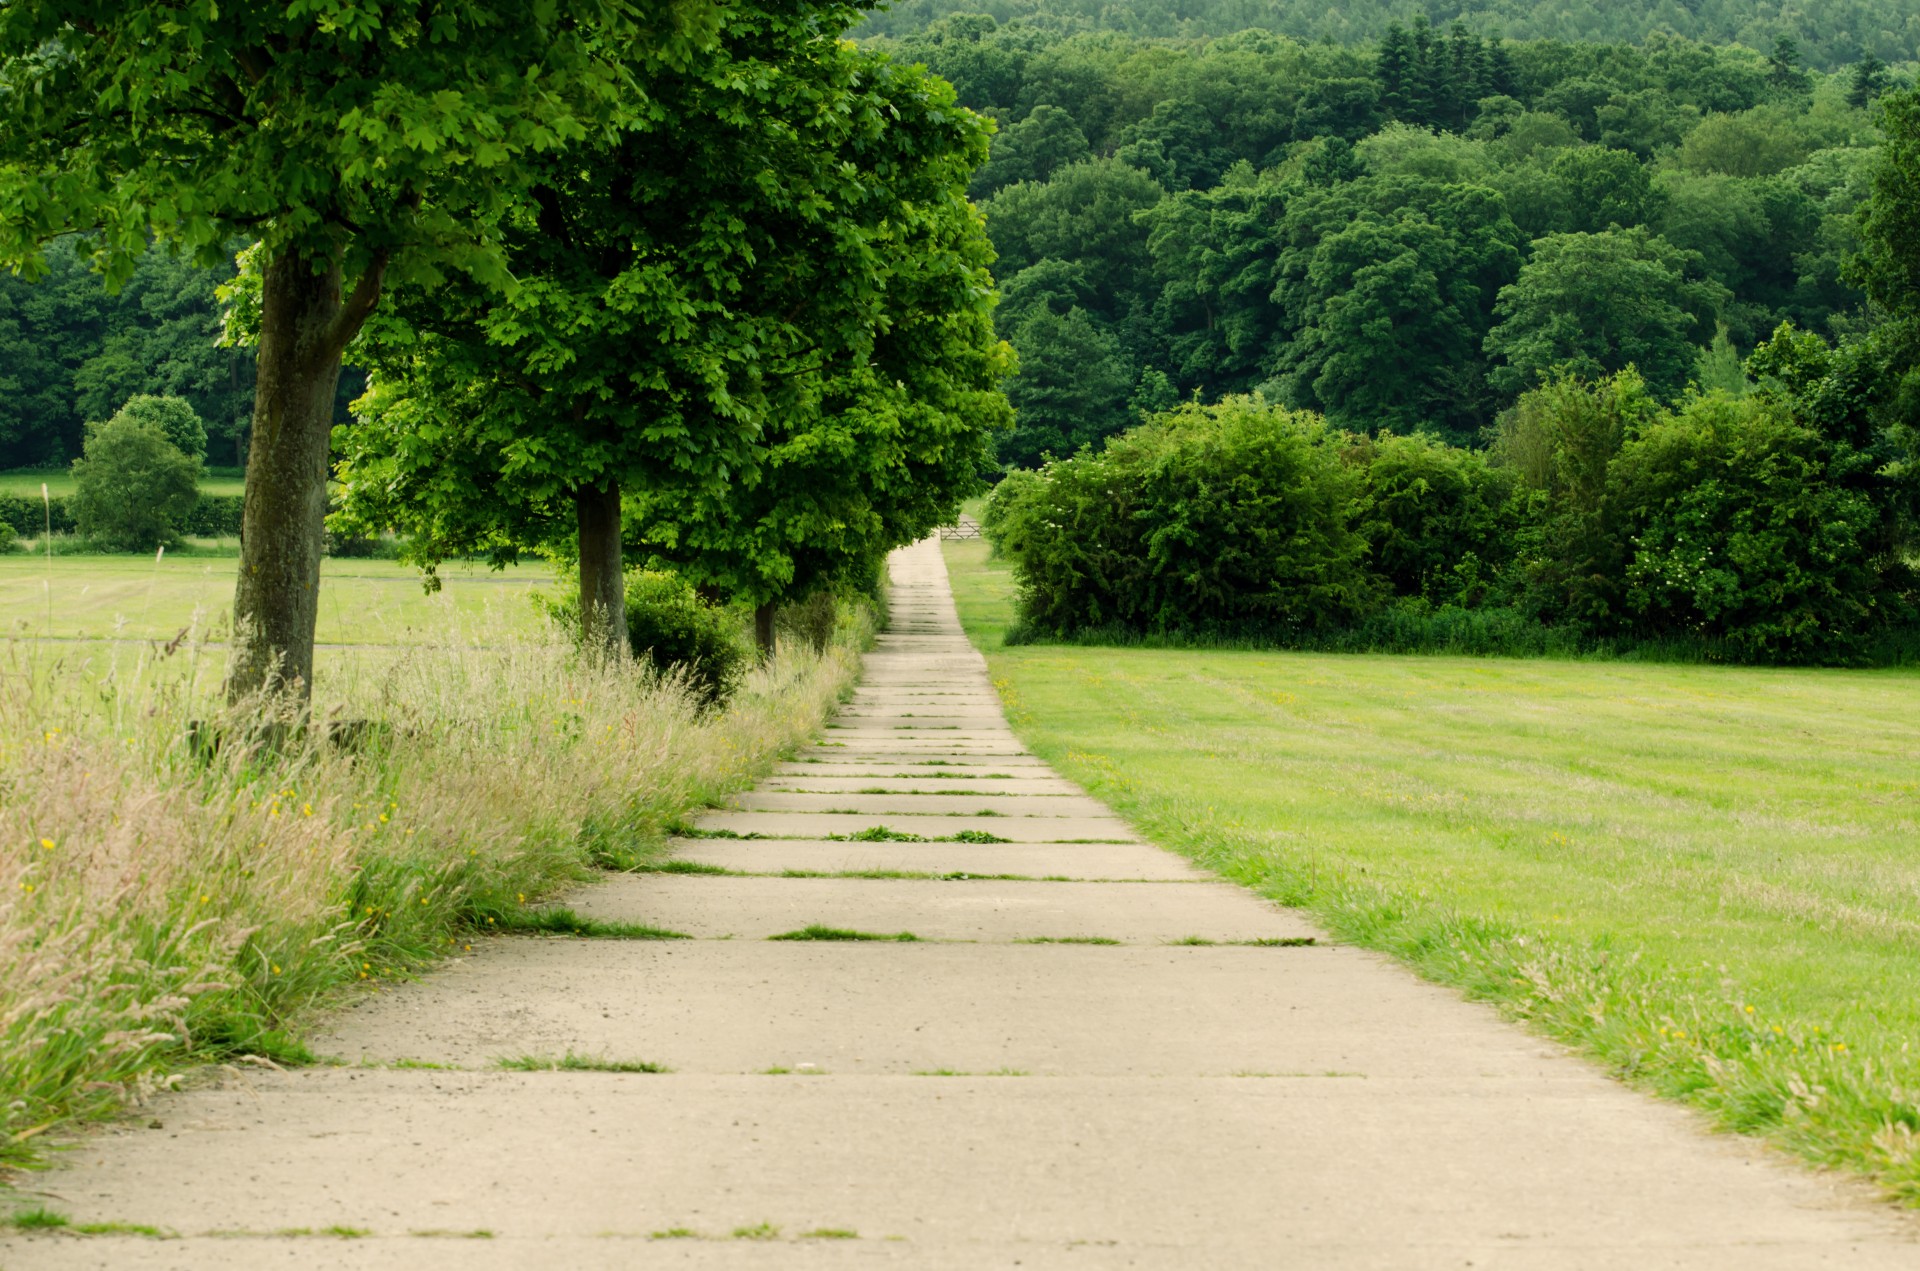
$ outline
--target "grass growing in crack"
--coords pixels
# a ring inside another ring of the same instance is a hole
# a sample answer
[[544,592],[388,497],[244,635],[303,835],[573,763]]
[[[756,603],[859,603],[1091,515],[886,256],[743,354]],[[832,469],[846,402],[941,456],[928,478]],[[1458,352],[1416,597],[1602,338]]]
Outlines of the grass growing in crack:
[[1120,940],[1104,937],[1084,936],[1074,937],[1029,937],[1016,940],[1015,944],[1052,945],[1082,945],[1115,946],[1122,944]]
[[934,872],[878,869],[827,871],[787,869],[774,876],[793,878],[829,878],[873,880],[920,881],[1074,881],[1065,878],[1032,876],[1008,873]]
[[509,910],[499,916],[497,924],[488,929],[508,933],[530,933],[564,935],[587,938],[618,940],[682,940],[691,938],[687,934],[640,923],[584,917],[565,907]]
[[442,1239],[495,1239],[495,1233],[489,1229],[454,1230],[450,1229],[417,1229],[407,1232],[409,1236],[419,1238]]
[[826,1240],[852,1240],[860,1238],[858,1232],[852,1229],[832,1228],[823,1227],[810,1230],[801,1234],[799,1239]]
[[876,933],[813,924],[803,928],[766,937],[771,941],[874,942],[920,942],[921,938],[909,931],[890,934]]
[[649,1239],[656,1240],[681,1240],[702,1239],[701,1233],[694,1229],[685,1227],[673,1227],[649,1233]]
[[903,831],[895,830],[883,825],[879,825],[847,834],[829,834],[824,837],[830,841],[878,842],[924,842],[929,841],[923,836]]
[[757,1241],[771,1241],[779,1238],[780,1230],[777,1226],[769,1222],[762,1222],[748,1226],[737,1227],[731,1233],[731,1238],[736,1240]]
[[1278,937],[1232,940],[1217,940],[1195,936],[1188,937],[1166,942],[1169,946],[1178,947],[1275,947],[1288,948],[1311,947],[1317,944],[1316,937]]
[[11,1225],[20,1230],[27,1231],[59,1230],[69,1228],[72,1224],[67,1216],[43,1207],[37,1207],[12,1214],[10,1221]]
[[526,1072],[549,1072],[554,1071],[653,1074],[667,1073],[672,1069],[653,1062],[616,1060],[592,1055],[581,1055],[570,1051],[561,1057],[537,1056],[502,1057],[496,1061],[496,1067],[507,1071]]
[[662,861],[651,861],[637,865],[626,872],[656,874],[723,876],[737,876],[744,872],[721,866],[689,860],[670,859]]
[[959,843],[982,844],[1004,844],[1013,841],[986,831],[966,830],[947,836],[944,841]]
[[705,829],[688,825],[675,825],[669,828],[670,837],[685,839],[734,840],[747,841],[770,837],[759,832],[739,832],[728,829]]

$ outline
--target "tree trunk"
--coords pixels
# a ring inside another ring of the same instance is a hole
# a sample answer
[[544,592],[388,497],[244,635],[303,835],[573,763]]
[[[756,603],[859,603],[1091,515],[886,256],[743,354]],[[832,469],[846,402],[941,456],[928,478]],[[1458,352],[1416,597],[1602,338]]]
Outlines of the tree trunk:
[[246,475],[239,572],[235,600],[235,655],[229,668],[228,693],[234,699],[249,693],[290,691],[305,698],[311,685],[333,401],[340,369],[340,352],[329,339],[343,303],[339,266],[316,273],[310,259],[289,251],[271,262],[264,278],[256,396]]
[[575,491],[579,547],[579,596],[584,646],[616,659],[627,656],[630,651],[624,592],[620,491],[617,482],[609,478],[602,488],[582,487]]
[[343,351],[379,300],[386,259],[378,257],[344,299],[342,269],[337,256],[329,261],[289,248],[268,262],[263,282],[255,404],[248,454],[239,569],[235,598],[234,650],[226,687],[230,700],[254,693],[291,693],[303,699],[310,694],[320,569],[328,491],[330,431]]
[[755,639],[762,660],[771,659],[775,651],[775,630],[774,621],[776,606],[773,602],[765,602],[756,606],[754,613]]

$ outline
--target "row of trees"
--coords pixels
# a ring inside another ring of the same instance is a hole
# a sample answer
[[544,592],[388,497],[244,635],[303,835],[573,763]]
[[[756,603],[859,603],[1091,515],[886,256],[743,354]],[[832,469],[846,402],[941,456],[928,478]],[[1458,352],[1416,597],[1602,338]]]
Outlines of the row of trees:
[[427,566],[449,551],[572,550],[579,560],[581,618],[593,638],[624,647],[623,569],[636,553],[728,595],[789,598],[871,565],[878,551],[926,532],[981,477],[991,432],[1007,415],[996,386],[1006,358],[990,327],[989,250],[964,186],[986,151],[986,127],[938,79],[837,38],[858,16],[852,4],[727,4],[690,0],[640,9],[612,0],[536,5],[450,0],[389,11],[335,0],[184,10],[157,1],[104,7],[79,3],[0,8],[0,255],[42,276],[50,239],[87,231],[91,264],[116,284],[134,277],[155,235],[211,267],[237,237],[256,240],[229,290],[234,335],[253,346],[257,368],[230,693],[309,685],[338,381],[349,351],[374,377],[363,420],[340,430],[346,524],[403,528]]
[[1872,105],[1887,75],[1808,74],[1790,56],[1662,39],[1637,47],[1487,41],[1458,27],[1442,35],[1416,22],[1373,49],[1306,46],[1255,31],[1204,42],[1149,41],[1107,34],[1061,37],[1043,26],[957,17],[889,45],[953,77],[968,101],[1002,120],[991,160],[976,178],[1007,294],[996,320],[1021,357],[1010,388],[1021,422],[1001,453],[1018,465],[1073,451],[1176,399],[1254,391],[1353,428],[1431,429],[1459,443],[1480,442],[1498,414],[1554,365],[1602,376],[1636,364],[1661,400],[1672,401],[1691,379],[1741,390],[1739,359],[1784,320],[1814,331],[1837,331],[1862,300],[1842,271],[1877,138]]

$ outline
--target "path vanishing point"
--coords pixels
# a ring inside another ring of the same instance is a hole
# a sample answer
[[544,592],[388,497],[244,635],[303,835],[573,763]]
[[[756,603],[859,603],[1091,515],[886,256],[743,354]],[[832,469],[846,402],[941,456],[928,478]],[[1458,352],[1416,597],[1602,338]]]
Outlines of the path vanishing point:
[[[78,1223],[148,1224],[181,1237],[48,1234],[0,1239],[0,1265],[12,1271],[77,1268],[795,1268],[1614,1269],[1920,1268],[1913,1223],[1849,1181],[1815,1173],[1617,1085],[1583,1062],[1369,953],[1334,945],[1307,923],[1156,848],[1029,753],[1008,729],[982,660],[960,632],[937,542],[892,557],[894,625],[868,657],[862,686],[823,739],[703,827],[742,836],[680,841],[677,855],[737,874],[619,876],[569,899],[578,911],[688,932],[683,941],[506,938],[338,1015],[314,1047],[357,1066],[233,1073],[213,1087],[164,1097],[124,1125],[88,1137],[33,1187]],[[568,1054],[664,1065],[668,1072],[500,1071],[501,1056]],[[769,941],[810,925],[919,937],[918,942]],[[880,826],[919,841],[831,839]],[[911,878],[831,877],[845,871],[911,873]]]

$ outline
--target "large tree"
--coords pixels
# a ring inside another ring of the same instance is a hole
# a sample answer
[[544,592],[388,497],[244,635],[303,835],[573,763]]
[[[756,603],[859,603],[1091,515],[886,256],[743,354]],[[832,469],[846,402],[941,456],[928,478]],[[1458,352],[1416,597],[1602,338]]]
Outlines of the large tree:
[[[507,236],[508,263],[523,285],[501,304],[474,287],[404,292],[367,341],[374,385],[345,441],[349,515],[411,530],[416,557],[429,566],[447,552],[483,549],[503,559],[531,546],[576,552],[586,633],[616,649],[622,642],[623,499],[637,515],[636,545],[712,587],[765,604],[805,582],[796,555],[854,538],[869,552],[932,526],[924,512],[901,522],[870,505],[880,487],[900,506],[945,505],[960,488],[951,477],[916,493],[916,465],[947,469],[939,446],[901,421],[965,410],[976,420],[945,428],[962,438],[990,420],[965,393],[990,388],[967,364],[992,349],[985,240],[963,191],[985,151],[986,127],[937,80],[831,38],[853,10],[769,5],[736,13],[713,68],[652,74],[642,84],[660,125],[545,165]],[[961,485],[977,479],[979,445],[957,445]]]
[[168,0],[48,0],[0,7],[0,257],[34,274],[46,241],[70,231],[94,231],[95,264],[114,282],[126,280],[154,233],[211,262],[238,236],[264,243],[256,398],[235,608],[236,652],[228,683],[231,694],[310,685],[333,402],[343,354],[393,281],[435,282],[454,270],[505,288],[497,225],[521,189],[527,159],[595,134],[648,104],[632,87],[632,60],[688,61],[713,40],[721,8],[704,0],[637,8],[620,0],[427,0],[402,6],[353,0],[235,0],[227,4],[182,5]]
[[1514,283],[1500,290],[1497,312],[1501,322],[1486,335],[1485,351],[1499,362],[1490,377],[1497,388],[1516,396],[1561,369],[1596,380],[1634,366],[1657,397],[1672,400],[1685,388],[1701,345],[1711,339],[1717,314],[1728,298],[1724,287],[1704,276],[1699,259],[1640,228],[1593,233],[1554,234],[1536,241],[1533,254]]

